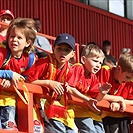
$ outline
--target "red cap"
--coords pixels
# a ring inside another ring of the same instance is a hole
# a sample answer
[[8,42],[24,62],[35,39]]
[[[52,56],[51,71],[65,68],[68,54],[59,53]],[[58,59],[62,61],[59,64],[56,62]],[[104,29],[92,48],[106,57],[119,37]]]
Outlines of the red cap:
[[1,10],[0,14],[0,18],[2,15],[6,15],[6,14],[11,16],[13,20],[14,18],[14,17],[13,13],[9,10]]

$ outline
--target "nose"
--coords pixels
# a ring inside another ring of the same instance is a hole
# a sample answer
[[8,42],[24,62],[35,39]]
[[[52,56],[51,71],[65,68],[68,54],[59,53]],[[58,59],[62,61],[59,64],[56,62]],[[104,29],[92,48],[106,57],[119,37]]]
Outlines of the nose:
[[17,37],[14,37],[13,40],[16,41],[17,41]]

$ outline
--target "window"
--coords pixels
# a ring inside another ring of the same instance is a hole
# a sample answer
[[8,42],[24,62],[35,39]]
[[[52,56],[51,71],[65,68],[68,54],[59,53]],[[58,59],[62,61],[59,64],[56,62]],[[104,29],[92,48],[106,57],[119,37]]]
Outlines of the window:
[[109,0],[109,12],[112,12],[113,13],[121,16],[124,17],[124,0]]
[[133,0],[77,0],[83,3],[88,4],[92,6],[94,6],[101,9],[105,10],[120,16],[128,18],[133,20]]
[[89,4],[96,7],[106,10],[108,10],[108,0],[89,0]]
[[133,0],[127,0],[127,18],[128,18],[133,20]]

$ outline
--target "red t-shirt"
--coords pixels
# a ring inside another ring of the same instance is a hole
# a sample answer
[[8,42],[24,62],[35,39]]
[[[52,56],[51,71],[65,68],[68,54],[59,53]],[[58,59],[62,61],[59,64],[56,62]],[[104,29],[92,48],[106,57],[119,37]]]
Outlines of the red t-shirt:
[[45,58],[40,58],[36,61],[36,65],[35,72],[32,79],[30,80],[31,82],[38,79],[43,79],[46,74],[47,74],[48,70],[48,65],[49,61],[50,61],[48,57],[43,57]]
[[82,93],[86,95],[90,95],[92,98],[96,98],[99,92],[99,83],[95,74],[90,74],[89,76],[85,73],[83,65],[82,65],[78,63],[78,64],[71,67],[67,78],[69,80],[67,81],[69,85],[74,87]]

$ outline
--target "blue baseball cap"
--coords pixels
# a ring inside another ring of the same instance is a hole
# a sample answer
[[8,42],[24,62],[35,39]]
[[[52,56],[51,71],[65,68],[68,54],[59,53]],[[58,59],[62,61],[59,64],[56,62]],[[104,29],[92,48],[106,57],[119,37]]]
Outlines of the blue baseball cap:
[[61,34],[59,34],[56,39],[54,45],[55,46],[59,44],[64,44],[62,43],[68,44],[74,51],[75,49],[75,40],[73,36],[69,34],[65,33]]

